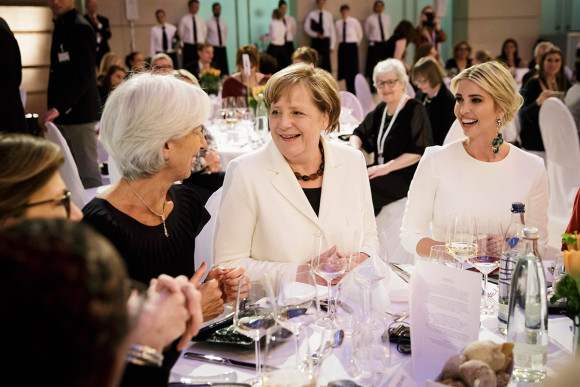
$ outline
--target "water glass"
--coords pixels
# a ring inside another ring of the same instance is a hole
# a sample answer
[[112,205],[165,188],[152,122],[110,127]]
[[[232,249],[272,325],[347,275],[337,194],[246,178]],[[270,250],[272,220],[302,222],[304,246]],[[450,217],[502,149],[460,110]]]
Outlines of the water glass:
[[447,252],[460,262],[461,269],[463,269],[463,263],[470,257],[477,254],[477,235],[476,220],[474,214],[462,213],[456,213],[450,215],[448,219],[446,239],[446,246]]
[[390,363],[390,350],[388,328],[388,324],[385,318],[374,315],[371,321],[358,321],[356,325],[353,340],[353,357],[355,365],[359,373],[357,380],[360,384],[367,386],[378,386],[383,385],[382,380],[386,371],[389,367]]
[[431,247],[430,252],[429,262],[434,263],[445,265],[451,267],[456,267],[456,261],[452,255],[448,254],[447,249],[445,245],[435,245]]

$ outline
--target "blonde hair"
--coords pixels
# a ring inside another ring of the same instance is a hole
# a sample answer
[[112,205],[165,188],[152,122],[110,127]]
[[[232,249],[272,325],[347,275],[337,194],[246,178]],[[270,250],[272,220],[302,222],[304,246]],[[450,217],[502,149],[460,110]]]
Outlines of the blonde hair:
[[118,62],[122,64],[122,59],[116,54],[112,52],[108,52],[102,57],[99,68],[99,72],[98,72],[97,76],[106,76],[107,72],[108,72],[109,68],[116,64],[116,62]]
[[293,86],[300,84],[306,86],[311,93],[315,104],[321,112],[327,113],[329,117],[329,125],[325,132],[330,133],[339,128],[339,119],[341,107],[338,84],[331,74],[324,70],[317,68],[305,63],[298,63],[289,66],[274,74],[267,83],[264,90],[265,101],[270,105],[280,100],[282,96],[287,94]]
[[523,103],[523,98],[516,90],[513,77],[505,67],[496,61],[488,62],[473,66],[466,69],[451,80],[451,89],[454,95],[458,88],[460,80],[470,80],[483,89],[492,96],[496,109],[504,112],[503,122],[511,122]]

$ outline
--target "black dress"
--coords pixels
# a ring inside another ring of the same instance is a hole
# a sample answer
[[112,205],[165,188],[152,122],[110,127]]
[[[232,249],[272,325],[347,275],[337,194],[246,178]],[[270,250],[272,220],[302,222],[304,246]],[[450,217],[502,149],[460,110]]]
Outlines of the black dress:
[[[423,154],[426,147],[433,145],[433,140],[431,128],[425,107],[416,100],[410,99],[400,111],[394,123],[385,140],[383,159],[387,162],[400,156],[405,153]],[[395,171],[385,175],[370,179],[371,191],[375,215],[379,213],[383,206],[407,196],[408,190],[418,163]],[[377,139],[379,132],[383,113],[386,108],[386,103],[382,102],[375,109],[367,115],[362,123],[352,132],[362,140],[362,147],[367,153],[374,152],[375,158],[373,165],[378,165],[378,156]],[[389,124],[390,119],[387,115],[384,126],[385,132]]]
[[400,40],[406,38],[402,35],[398,34],[394,34],[385,42],[384,47],[384,51],[378,56],[380,56],[379,61],[381,61],[389,58],[393,58],[396,46],[396,42]]
[[443,142],[448,132],[456,117],[454,113],[455,99],[452,93],[448,90],[443,82],[437,94],[433,99],[429,99],[427,95],[423,93],[419,90],[415,98],[425,106],[430,123],[433,135],[434,145],[443,145]]
[[170,188],[169,192],[174,203],[173,210],[166,219],[166,224],[169,236],[165,236],[162,224],[155,226],[147,226],[118,210],[105,200],[97,198],[90,201],[82,210],[84,215],[83,222],[87,223],[108,238],[117,249],[125,261],[130,278],[148,284],[151,279],[157,277],[161,274],[167,274],[174,277],[181,275],[191,277],[195,270],[194,258],[195,238],[208,220],[210,216],[201,203],[200,199],[193,189],[184,185],[175,185]]

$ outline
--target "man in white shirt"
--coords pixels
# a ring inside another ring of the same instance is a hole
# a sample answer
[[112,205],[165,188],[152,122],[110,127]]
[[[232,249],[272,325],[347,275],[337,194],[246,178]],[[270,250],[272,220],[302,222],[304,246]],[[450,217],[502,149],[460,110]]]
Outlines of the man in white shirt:
[[288,58],[292,58],[291,57],[295,49],[294,46],[294,41],[296,34],[296,21],[294,17],[287,15],[287,3],[283,0],[279,0],[279,9],[282,15],[282,21],[286,27],[285,44],[285,48]]
[[218,64],[220,70],[222,75],[229,75],[229,70],[228,68],[226,47],[227,35],[227,30],[228,28],[227,23],[220,18],[221,12],[221,7],[220,3],[213,3],[212,8],[214,17],[208,20],[207,21],[207,42],[214,46],[214,62]]
[[384,58],[385,44],[389,37],[390,25],[390,16],[387,14],[383,14],[384,8],[384,4],[382,0],[377,0],[374,4],[373,12],[366,20],[364,26],[365,35],[368,41],[368,46],[366,66],[365,72],[366,76],[372,78],[374,68],[378,62]]
[[184,68],[191,63],[198,61],[197,47],[198,43],[205,43],[207,32],[207,27],[204,19],[198,15],[199,7],[199,0],[189,0],[188,3],[189,13],[183,16],[180,21],[178,28],[179,34],[184,44],[183,49],[183,66]]
[[173,40],[176,35],[177,29],[173,24],[166,23],[166,12],[162,9],[158,9],[155,13],[158,24],[152,27],[150,33],[150,57],[154,57],[158,53],[165,53],[169,55],[174,63],[176,62],[176,53],[173,44]]
[[340,7],[341,19],[336,21],[336,29],[339,44],[338,49],[338,80],[346,79],[347,89],[350,93],[355,93],[354,84],[354,79],[359,70],[359,64],[358,45],[362,39],[363,33],[360,22],[356,19],[350,16],[350,8],[347,4]]
[[316,0],[317,9],[310,12],[306,18],[304,27],[306,34],[312,38],[311,47],[317,50],[319,54],[321,63],[320,67],[331,73],[331,66],[330,55],[334,50],[336,38],[332,13],[323,9],[327,0]]

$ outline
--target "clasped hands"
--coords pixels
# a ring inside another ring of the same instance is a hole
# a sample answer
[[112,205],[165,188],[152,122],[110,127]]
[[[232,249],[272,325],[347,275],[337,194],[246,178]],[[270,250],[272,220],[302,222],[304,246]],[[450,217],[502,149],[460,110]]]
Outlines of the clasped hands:
[[[327,264],[331,265],[342,259],[346,260],[345,264],[346,266],[345,272],[331,281],[332,286],[336,285],[353,269],[370,257],[364,252],[357,253],[353,252],[338,252],[336,244],[320,256],[320,260],[324,260]],[[317,284],[326,286],[327,284],[326,280],[315,273],[315,279]],[[313,265],[316,260],[316,258],[308,263],[309,265]]]

